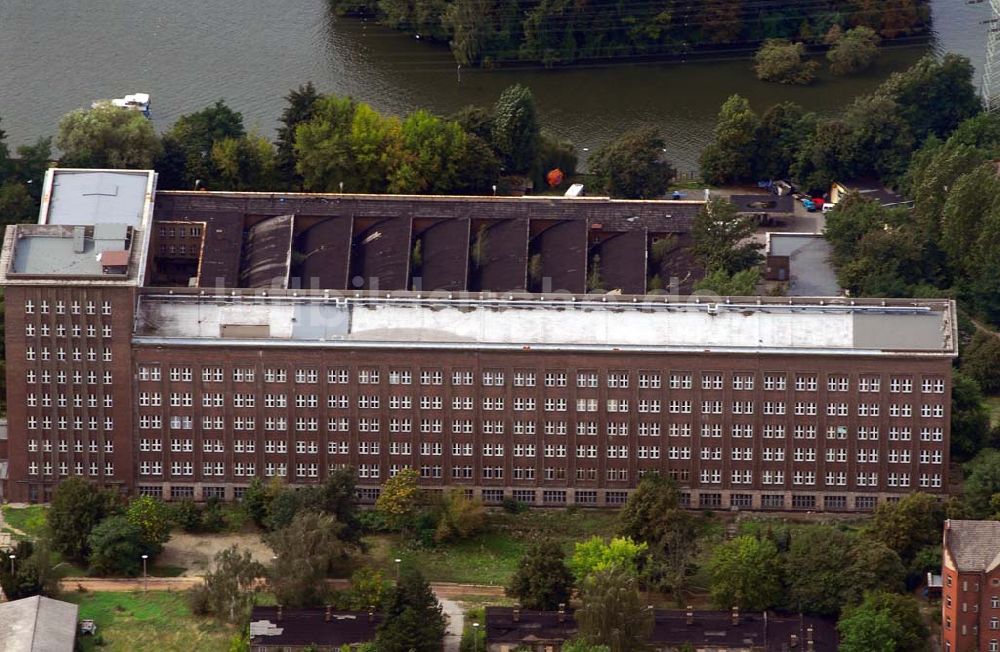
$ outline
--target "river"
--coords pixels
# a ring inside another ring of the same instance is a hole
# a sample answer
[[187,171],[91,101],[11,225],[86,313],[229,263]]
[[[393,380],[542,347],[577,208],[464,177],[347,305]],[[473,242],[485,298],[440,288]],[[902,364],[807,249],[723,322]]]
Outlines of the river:
[[180,115],[197,110],[221,98],[243,114],[247,127],[272,135],[289,89],[311,79],[321,91],[352,95],[382,111],[401,115],[421,106],[445,115],[469,103],[491,104],[503,88],[518,81],[534,89],[544,128],[575,143],[583,154],[630,127],[651,124],[663,130],[671,156],[681,171],[696,169],[698,153],[709,137],[719,105],[731,93],[744,94],[758,110],[787,99],[823,113],[837,112],[855,95],[871,90],[892,71],[904,69],[930,48],[969,55],[980,71],[985,55],[988,3],[970,5],[961,0],[933,0],[935,36],[931,45],[886,50],[875,70],[851,79],[831,79],[824,75],[811,87],[788,87],[756,82],[747,60],[688,63],[664,63],[549,70],[538,68],[498,71],[462,70],[460,75],[448,50],[382,27],[329,15],[325,0],[87,0],[0,0],[0,119],[14,146],[54,133],[60,116],[93,100],[143,91],[152,93],[155,126],[164,130]]

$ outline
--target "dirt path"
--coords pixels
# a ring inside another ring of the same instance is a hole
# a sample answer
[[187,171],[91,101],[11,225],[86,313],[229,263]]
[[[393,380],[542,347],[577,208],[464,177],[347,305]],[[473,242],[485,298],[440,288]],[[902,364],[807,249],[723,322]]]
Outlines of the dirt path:
[[[26,533],[6,523],[3,510],[0,508],[0,550],[5,550],[13,547],[14,543],[11,533],[23,538],[29,538]],[[3,531],[5,528],[7,531]]]
[[[133,592],[143,590],[144,582],[142,578],[107,578],[69,577],[62,580],[60,584],[65,591],[73,591],[81,587],[87,591],[116,592]],[[468,596],[504,597],[504,587],[467,584],[441,583],[431,583],[432,589],[440,600]],[[147,588],[151,591],[184,591],[202,582],[201,576],[183,576],[171,578],[147,578]],[[344,589],[349,587],[349,579],[332,579],[327,581],[334,589]]]
[[994,330],[979,321],[975,319],[970,317],[970,320],[974,326],[976,330],[989,335],[1000,338],[1000,332]]

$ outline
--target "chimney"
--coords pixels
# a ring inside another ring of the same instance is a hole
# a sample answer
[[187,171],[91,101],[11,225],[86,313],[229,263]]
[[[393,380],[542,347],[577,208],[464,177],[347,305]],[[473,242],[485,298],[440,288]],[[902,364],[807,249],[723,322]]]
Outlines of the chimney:
[[806,648],[807,652],[813,652],[815,651],[813,635],[813,627],[811,624],[807,627],[806,636]]
[[798,648],[799,642],[798,636],[794,633],[790,635],[790,647],[794,649]]
[[688,605],[686,612],[686,624],[690,626],[694,624],[694,613],[692,605]]
[[518,607],[514,607],[512,613],[512,621],[516,623],[520,621],[520,610]]
[[739,625],[740,621],[740,614],[738,606],[733,606],[731,616],[732,624],[734,627]]
[[565,603],[559,603],[558,608],[558,622],[561,623],[565,622]]
[[325,609],[325,614],[324,618],[325,622],[330,622],[332,619],[332,606],[328,604]]
[[283,608],[281,604],[277,604],[277,621],[282,621],[283,612]]

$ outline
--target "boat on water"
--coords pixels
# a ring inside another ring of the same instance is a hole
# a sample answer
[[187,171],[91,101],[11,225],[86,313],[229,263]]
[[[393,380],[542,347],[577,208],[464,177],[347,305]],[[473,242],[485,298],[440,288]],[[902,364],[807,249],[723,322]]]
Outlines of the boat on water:
[[101,105],[110,104],[117,107],[140,112],[147,118],[151,118],[150,99],[150,95],[146,93],[136,93],[123,96],[125,97],[106,100],[101,100],[95,101],[91,106],[95,108]]

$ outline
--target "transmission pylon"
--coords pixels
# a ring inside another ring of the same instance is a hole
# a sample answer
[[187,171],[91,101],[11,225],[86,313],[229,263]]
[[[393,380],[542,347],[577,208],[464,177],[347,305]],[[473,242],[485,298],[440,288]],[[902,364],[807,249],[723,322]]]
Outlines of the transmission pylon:
[[989,0],[992,12],[990,19],[986,22],[988,26],[987,48],[982,87],[982,96],[987,110],[991,112],[1000,110],[1000,0]]

